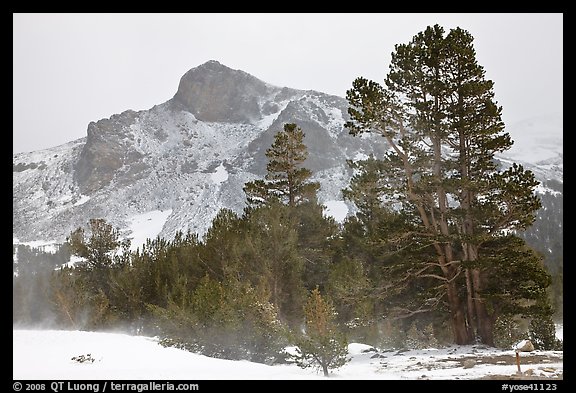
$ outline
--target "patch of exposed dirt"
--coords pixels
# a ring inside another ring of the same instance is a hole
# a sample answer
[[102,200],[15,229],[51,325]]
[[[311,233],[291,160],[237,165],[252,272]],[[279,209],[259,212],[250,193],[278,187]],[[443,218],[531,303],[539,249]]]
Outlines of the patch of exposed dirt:
[[[509,375],[487,375],[477,379],[488,380],[563,380],[563,371],[558,372],[554,367],[540,366],[547,363],[556,363],[563,362],[563,354],[558,354],[544,355],[538,354],[524,355],[520,354],[520,365],[521,373]],[[511,365],[516,365],[516,355],[501,354],[503,355],[475,356],[468,356],[456,360],[464,367],[466,360],[471,360],[476,362],[476,364]],[[540,364],[539,367],[533,368],[530,367],[531,364]],[[543,375],[544,372],[550,375]]]
[[546,381],[555,380],[563,380],[563,373],[553,375],[549,377],[540,375],[526,375],[524,371],[522,374],[508,375],[488,375],[478,378],[480,380],[548,380]]
[[[454,359],[441,359],[441,361],[458,361],[463,367],[466,360],[474,360],[477,364],[512,365],[516,365],[516,359],[515,355],[501,354],[503,355],[476,356],[472,355]],[[563,362],[563,354],[553,355],[545,355],[536,354],[527,356],[520,355],[520,364],[523,365],[531,364],[554,363]]]

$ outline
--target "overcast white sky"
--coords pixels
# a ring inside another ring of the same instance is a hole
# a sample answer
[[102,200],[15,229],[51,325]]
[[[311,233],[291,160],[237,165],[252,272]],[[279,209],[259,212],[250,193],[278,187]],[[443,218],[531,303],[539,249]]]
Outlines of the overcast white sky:
[[474,36],[478,62],[485,67],[487,77],[495,82],[496,99],[503,108],[503,119],[508,124],[542,114],[563,113],[563,15],[559,13],[531,14],[455,14],[365,14],[359,13],[321,14],[13,14],[13,153],[32,151],[56,146],[86,136],[87,124],[129,109],[143,110],[164,102],[175,94],[180,78],[186,71],[212,59],[234,69],[241,69],[268,83],[302,89],[312,89],[344,97],[356,77],[363,76],[381,83],[386,75],[395,44],[405,43],[429,25],[440,24],[447,30],[457,26],[466,29]]

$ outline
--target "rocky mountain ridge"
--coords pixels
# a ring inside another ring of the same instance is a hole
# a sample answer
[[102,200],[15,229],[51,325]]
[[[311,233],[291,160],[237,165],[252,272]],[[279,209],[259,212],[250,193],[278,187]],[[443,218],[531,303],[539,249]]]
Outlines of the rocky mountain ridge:
[[[149,235],[170,238],[178,231],[191,231],[203,234],[219,209],[226,207],[241,213],[245,199],[242,189],[246,182],[264,176],[267,161],[264,152],[270,147],[275,133],[282,129],[284,123],[296,123],[305,131],[309,157],[304,165],[314,172],[314,179],[321,183],[320,201],[327,204],[336,203],[344,209],[349,208],[342,200],[341,189],[347,187],[351,174],[345,160],[362,158],[371,154],[382,156],[386,149],[385,143],[376,134],[353,138],[344,127],[348,105],[344,98],[310,90],[306,91],[270,85],[243,71],[233,70],[215,61],[210,61],[187,72],[182,78],[173,98],[148,110],[136,111],[129,110],[89,124],[86,137],[50,149],[13,155],[13,236],[15,242],[45,241],[50,242],[63,242],[72,229],[85,225],[90,218],[101,217],[124,230],[125,236],[132,237],[154,217],[161,217],[160,229]],[[525,163],[542,181],[552,179],[562,181],[562,153],[551,156],[539,164]],[[498,157],[505,166],[516,160],[513,156]],[[560,192],[543,186],[541,192]]]
[[242,188],[246,182],[264,175],[266,163],[265,150],[271,146],[274,135],[287,122],[296,122],[306,133],[305,142],[310,153],[306,165],[323,185],[320,197],[321,201],[340,200],[340,189],[346,185],[350,175],[345,162],[359,153],[381,155],[385,149],[381,143],[373,143],[374,135],[355,139],[344,128],[347,104],[343,98],[317,92],[275,87],[241,71],[232,70],[213,60],[187,72],[182,78],[177,92],[173,98],[148,110],[136,112],[129,110],[89,124],[86,137],[54,148],[28,153],[21,153],[13,155],[13,236],[21,242],[40,240],[61,242],[74,228],[85,225],[90,217],[103,217],[116,226],[127,229],[133,217],[152,211],[170,211],[160,235],[169,238],[178,230],[204,233],[219,208],[227,207],[239,212],[243,209],[245,197]]

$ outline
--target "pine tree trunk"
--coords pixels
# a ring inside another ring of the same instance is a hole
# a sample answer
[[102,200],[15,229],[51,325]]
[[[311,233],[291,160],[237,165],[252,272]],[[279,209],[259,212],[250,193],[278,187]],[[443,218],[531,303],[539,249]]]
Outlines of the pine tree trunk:
[[273,296],[273,300],[272,302],[275,307],[279,310],[281,310],[279,302],[278,289],[278,283],[277,279],[274,278],[273,281],[273,288],[272,292],[273,292],[272,298]]
[[322,366],[323,372],[325,377],[329,377],[329,374],[327,364],[323,363]]
[[482,343],[490,346],[494,346],[493,322],[492,318],[489,314],[485,303],[478,293],[481,289],[482,284],[481,279],[481,273],[479,269],[472,269],[472,279],[474,291],[474,303],[477,325],[477,332]]
[[477,325],[474,301],[473,298],[473,293],[474,293],[472,280],[471,273],[470,269],[466,269],[465,273],[466,279],[467,306],[468,320],[470,327],[471,325],[472,332],[474,332]]
[[[440,262],[441,268],[447,280],[447,296],[449,304],[453,334],[455,343],[459,345],[469,344],[473,342],[473,335],[467,323],[464,305],[459,296],[457,283],[455,279],[455,265],[449,264],[454,261],[454,253],[451,244],[445,243],[440,254]],[[439,182],[435,192],[438,203],[437,207],[440,217],[432,218],[438,225],[440,232],[443,236],[450,237],[451,233],[448,221],[448,203],[447,192],[441,183],[442,175],[442,167],[441,138],[432,139],[434,155],[434,165],[433,170],[434,176]]]
[[[468,298],[469,302],[468,306],[470,314],[474,316],[470,319],[473,323],[476,334],[482,343],[490,346],[494,346],[493,321],[487,309],[486,304],[481,295],[481,291],[483,287],[481,270],[478,268],[467,270],[467,284],[470,277],[472,285],[467,285]],[[478,260],[478,248],[470,244],[463,243],[463,247],[468,251],[466,253],[469,260],[474,261]],[[468,232],[472,232],[470,229]]]
[[458,295],[458,289],[454,281],[447,283],[447,295],[451,317],[451,323],[455,344],[462,345],[471,344],[473,341],[473,336],[470,331],[466,321],[466,315],[463,307]]

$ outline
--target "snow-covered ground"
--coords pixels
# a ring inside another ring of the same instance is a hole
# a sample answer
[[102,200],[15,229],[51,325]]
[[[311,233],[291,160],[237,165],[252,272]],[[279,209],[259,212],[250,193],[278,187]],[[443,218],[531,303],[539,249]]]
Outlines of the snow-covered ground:
[[220,163],[220,164],[216,169],[211,175],[211,178],[214,184],[220,184],[228,180],[229,176],[229,175],[224,165],[224,163]]
[[[233,379],[271,380],[276,379],[323,379],[322,373],[311,369],[301,369],[293,364],[271,366],[247,361],[235,361],[211,358],[177,349],[161,347],[155,338],[114,333],[43,330],[13,330],[13,380],[32,379],[74,380],[81,379],[101,380],[106,379],[161,380],[210,380]],[[504,379],[517,375],[514,350],[500,350],[478,346],[451,346],[446,348],[403,351],[392,350],[378,352],[368,345],[352,343],[349,347],[350,362],[339,369],[333,371],[330,377],[334,379],[378,379],[393,380],[438,379],[445,380],[486,378]],[[521,354],[522,371],[534,377],[563,378],[563,351],[535,351]],[[83,355],[95,360],[82,363],[72,359]]]
[[164,211],[156,210],[133,216],[130,220],[129,230],[130,232],[131,244],[130,249],[134,252],[137,248],[141,248],[145,244],[147,239],[155,239],[157,235],[161,232],[166,221],[172,212],[172,209]]
[[342,223],[346,218],[349,211],[348,207],[344,201],[331,200],[324,203],[326,208],[325,215],[333,217],[337,222]]

